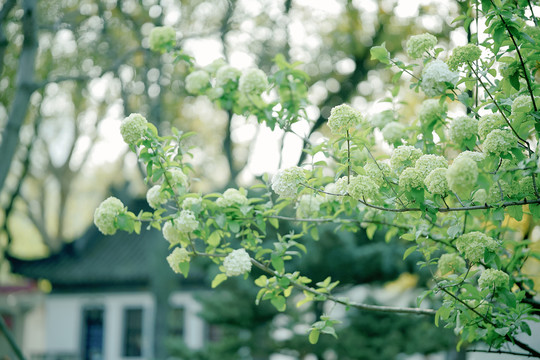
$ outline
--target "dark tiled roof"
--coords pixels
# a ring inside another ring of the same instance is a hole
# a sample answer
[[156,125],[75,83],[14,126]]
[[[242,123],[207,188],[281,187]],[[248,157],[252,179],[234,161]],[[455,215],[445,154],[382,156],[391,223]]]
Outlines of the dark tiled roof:
[[[47,258],[36,260],[26,260],[9,257],[12,272],[34,279],[46,279],[50,281],[54,289],[75,288],[106,287],[128,288],[148,286],[152,275],[159,272],[161,276],[171,276],[172,272],[166,262],[168,244],[162,236],[161,232],[154,229],[146,230],[144,224],[140,235],[132,234],[120,231],[111,236],[105,236],[92,224],[86,233],[80,238],[71,243],[65,245],[61,251]],[[201,281],[194,273],[189,280]],[[175,276],[179,281],[184,277]]]

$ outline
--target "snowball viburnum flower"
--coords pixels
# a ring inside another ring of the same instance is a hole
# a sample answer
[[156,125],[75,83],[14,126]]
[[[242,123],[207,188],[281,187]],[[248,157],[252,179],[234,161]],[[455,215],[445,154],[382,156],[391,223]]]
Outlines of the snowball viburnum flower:
[[174,224],[177,229],[182,232],[187,233],[193,232],[195,230],[199,228],[199,223],[196,218],[194,213],[190,210],[182,210],[177,218],[174,219]]
[[[520,95],[513,100],[511,108],[511,114],[514,116],[518,114],[519,113],[528,113],[533,110],[533,104],[530,95]],[[540,105],[540,97],[536,96],[535,98],[535,102],[538,108]]]
[[434,48],[437,43],[437,38],[429,33],[423,33],[425,34],[415,35],[411,36],[407,42],[406,45],[407,52],[410,57],[414,59],[420,58],[426,55],[426,52]]
[[446,103],[440,104],[439,100],[435,99],[426,99],[420,106],[418,114],[419,119],[421,123],[426,126],[433,124],[437,122],[442,122],[446,116],[447,108]]
[[415,168],[420,171],[423,177],[425,177],[435,169],[438,168],[448,168],[448,161],[442,156],[427,154],[428,155],[423,155],[416,161]]
[[160,185],[155,185],[147,191],[146,198],[148,203],[153,209],[157,209],[162,204],[166,203],[169,198],[169,193],[165,191],[162,191],[162,189]]
[[518,143],[513,133],[509,130],[495,129],[488,134],[482,145],[483,147],[483,151],[488,154],[500,155],[500,154],[508,152],[510,148],[514,147]]
[[188,197],[183,200],[182,205],[182,209],[189,210],[193,211],[194,213],[198,213],[204,209],[204,205],[203,200],[200,196],[196,197]]
[[438,262],[438,268],[441,274],[441,275],[445,275],[451,272],[458,274],[465,269],[466,263],[464,259],[456,253],[451,253],[447,254],[443,254],[440,258]]
[[209,87],[210,83],[210,79],[209,75],[206,71],[200,70],[196,70],[198,71],[194,71],[187,76],[185,80],[185,87],[187,91],[191,94],[196,95],[202,94],[205,89]]
[[386,110],[372,115],[371,115],[368,120],[370,125],[377,128],[382,129],[388,124],[395,121],[394,116],[394,112],[391,110]]
[[227,65],[221,67],[217,70],[216,77],[216,85],[219,86],[223,86],[229,83],[233,83],[237,82],[240,77],[242,73],[241,71],[231,66]]
[[500,129],[506,125],[506,123],[502,115],[498,113],[493,114],[488,114],[481,117],[478,122],[478,133],[481,138],[485,138],[490,132],[496,129]]
[[335,182],[335,188],[338,194],[342,195],[346,195],[348,191],[348,177],[346,176],[344,176],[340,178]]
[[392,122],[388,124],[381,130],[381,131],[384,138],[389,144],[395,143],[399,141],[406,136],[406,126],[398,122]]
[[415,168],[410,167],[403,170],[399,176],[399,188],[408,191],[415,189],[419,189],[423,187],[423,178],[422,172]]
[[475,187],[478,176],[478,167],[475,161],[468,157],[462,157],[457,159],[450,165],[446,174],[448,183],[449,189],[455,192],[460,196],[468,198],[471,192]]
[[171,183],[170,185],[174,188],[182,187],[183,189],[184,190],[188,190],[187,189],[189,185],[189,181],[187,175],[179,168],[172,168],[167,170],[169,176],[169,180]]
[[281,197],[286,198],[295,197],[297,193],[298,186],[302,183],[306,181],[306,176],[305,172],[302,168],[295,166],[289,168],[281,170],[274,175],[271,186],[273,191]]
[[163,224],[162,231],[163,237],[172,245],[178,244],[182,242],[183,239],[185,239],[185,234],[181,231],[177,229],[174,223],[175,222],[167,221]]
[[225,273],[228,277],[241,275],[247,272],[251,271],[252,263],[249,254],[243,248],[241,249],[234,250],[226,256],[224,260],[223,265],[225,269]]
[[464,255],[465,258],[474,263],[480,262],[484,257],[484,253],[486,249],[489,251],[494,252],[498,248],[499,244],[492,238],[479,231],[474,231],[461,235],[456,241],[456,246],[459,252]]
[[421,87],[425,94],[430,97],[433,97],[444,94],[447,88],[447,82],[455,86],[459,78],[459,74],[450,70],[447,64],[440,60],[434,60],[427,64],[422,73],[422,80]]
[[189,262],[190,258],[189,254],[186,249],[182,248],[176,247],[170,255],[166,258],[172,270],[176,273],[180,274],[181,272],[179,264],[185,262]]
[[222,197],[216,200],[216,204],[221,207],[227,207],[235,205],[244,206],[242,205],[247,205],[249,201],[248,201],[247,197],[238,190],[237,189],[229,188],[223,193]]
[[478,280],[479,287],[482,289],[490,289],[507,288],[509,280],[509,275],[504,272],[500,270],[492,269],[487,269],[483,271]]
[[450,139],[456,144],[463,145],[466,140],[474,138],[478,132],[478,122],[476,119],[466,116],[459,116],[450,123],[449,134]]
[[268,80],[266,74],[262,70],[255,68],[251,68],[244,71],[241,75],[239,79],[239,89],[242,93],[246,94],[255,95],[259,95],[267,89],[268,85]]
[[459,46],[454,49],[450,57],[447,62],[450,69],[453,70],[457,70],[461,65],[469,63],[469,64],[479,59],[481,55],[481,51],[479,47],[473,44],[468,44],[464,46]]
[[147,121],[145,117],[140,114],[136,113],[132,113],[121,122],[120,129],[121,134],[125,142],[129,145],[133,145],[144,136],[147,128]]
[[432,170],[424,180],[424,183],[428,191],[433,194],[441,195],[445,195],[449,190],[447,178],[447,168],[437,168]]
[[311,217],[317,214],[320,210],[320,205],[325,202],[325,198],[320,195],[309,195],[305,194],[300,196],[296,205],[296,213],[297,217],[302,218],[306,217]]
[[392,153],[390,160],[390,164],[393,170],[397,171],[403,168],[408,167],[414,166],[416,162],[422,155],[422,151],[414,146],[405,145],[401,145],[396,148]]
[[390,166],[386,163],[382,162],[378,162],[376,165],[374,162],[370,162],[363,167],[366,174],[371,180],[379,186],[383,186],[385,183],[384,177],[390,176],[391,172]]
[[371,198],[372,199],[376,197],[378,192],[379,186],[368,177],[363,175],[359,175],[351,178],[349,184],[347,188],[348,193],[355,199],[360,200]]
[[162,27],[156,27],[151,30],[149,37],[149,46],[152,51],[163,53],[169,48],[175,47],[176,43],[176,33],[173,28],[168,26]]
[[355,127],[360,124],[363,120],[362,116],[360,112],[345,104],[341,104],[332,108],[331,113],[328,119],[328,125],[332,133],[336,135],[343,135],[349,130]]
[[460,158],[467,157],[477,162],[483,161],[485,158],[485,154],[475,151],[471,151],[467,150],[467,151],[462,152],[453,160],[456,161],[460,159]]
[[103,234],[108,235],[112,235],[116,233],[116,229],[115,220],[116,216],[123,212],[125,208],[123,203],[118,199],[114,197],[109,197],[100,204],[96,209],[94,213],[94,223]]

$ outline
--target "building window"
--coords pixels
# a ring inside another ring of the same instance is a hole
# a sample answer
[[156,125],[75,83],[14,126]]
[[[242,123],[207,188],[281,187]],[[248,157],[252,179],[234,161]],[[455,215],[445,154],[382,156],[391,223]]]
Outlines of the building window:
[[103,308],[88,308],[83,310],[83,345],[82,352],[84,360],[99,360],[103,359],[103,351],[104,325],[103,318],[104,312]]
[[184,327],[185,317],[185,309],[182,307],[176,307],[171,309],[169,314],[168,321],[169,332],[169,336],[174,338],[179,339],[183,338],[185,326]]
[[124,328],[123,355],[126,357],[142,357],[142,332],[143,312],[143,308],[130,308],[124,310]]

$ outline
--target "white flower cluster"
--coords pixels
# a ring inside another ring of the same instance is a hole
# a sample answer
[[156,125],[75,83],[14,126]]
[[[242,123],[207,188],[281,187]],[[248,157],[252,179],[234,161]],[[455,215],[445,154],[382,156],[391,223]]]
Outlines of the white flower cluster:
[[178,188],[179,186],[183,188],[183,190],[187,190],[189,184],[187,175],[179,168],[172,168],[167,170],[171,184],[172,187]]
[[168,26],[162,27],[156,27],[151,30],[149,37],[149,46],[152,51],[161,52],[161,53],[165,52],[169,48],[173,48],[176,44],[176,33],[173,28]]
[[372,127],[376,127],[377,128],[382,129],[388,124],[395,121],[394,116],[394,112],[391,110],[386,110],[372,115],[371,115],[369,119],[369,123]]
[[268,80],[266,74],[262,70],[255,68],[251,68],[244,71],[241,75],[239,79],[239,89],[242,93],[246,94],[255,95],[259,95],[267,89],[268,85]]
[[399,176],[399,185],[400,189],[408,191],[415,189],[419,189],[423,187],[423,181],[424,177],[421,171],[417,169],[412,167],[408,167],[401,172]]
[[227,65],[221,67],[217,70],[216,77],[216,86],[223,86],[231,82],[233,83],[237,82],[240,77],[242,73],[241,71],[231,66]]
[[300,196],[296,205],[296,216],[299,218],[307,218],[312,217],[318,214],[320,210],[320,205],[325,202],[325,198],[320,195],[309,195],[305,194]]
[[194,213],[198,213],[204,209],[204,205],[203,200],[200,196],[196,197],[188,197],[183,200],[182,205],[182,209],[186,210],[190,210],[194,212]]
[[162,191],[162,187],[159,185],[154,185],[154,186],[150,188],[147,192],[146,197],[148,203],[153,209],[157,209],[161,205],[165,203],[166,203],[170,196],[170,194],[166,191]]
[[348,177],[346,176],[344,176],[340,178],[335,182],[335,188],[337,193],[341,195],[346,195],[348,192]]
[[350,178],[350,183],[347,189],[348,193],[355,199],[359,200],[370,199],[377,197],[379,186],[374,182],[367,176],[361,175]]
[[452,121],[450,125],[449,132],[449,137],[454,143],[462,145],[465,140],[469,139],[474,138],[478,131],[478,122],[476,119],[466,116],[459,116]]
[[291,197],[295,197],[297,193],[298,186],[302,183],[306,181],[306,176],[305,172],[302,168],[296,166],[278,171],[274,176],[272,180],[272,190],[281,197],[286,198]]
[[209,87],[210,83],[210,76],[206,71],[202,70],[194,71],[187,76],[185,80],[185,87],[189,94],[197,95],[202,94],[205,89]]
[[[511,110],[512,115],[516,115],[519,113],[528,113],[532,111],[533,109],[533,105],[531,97],[527,94],[528,95],[521,95],[515,98],[512,103]],[[538,108],[539,106],[540,108],[540,97],[536,96],[535,98],[535,102]]]
[[374,162],[370,162],[363,167],[366,174],[371,180],[379,186],[383,186],[386,182],[385,183],[384,177],[390,176],[391,172],[390,166],[386,163],[382,162],[378,162],[376,165]]
[[416,162],[422,155],[422,151],[414,146],[405,145],[401,145],[396,148],[392,153],[390,160],[390,165],[394,171],[398,171],[404,168],[414,166]]
[[178,229],[175,225],[174,219],[173,221],[167,221],[163,224],[162,231],[163,237],[172,245],[179,244],[184,238],[185,240],[185,234]]
[[485,138],[490,132],[494,130],[503,128],[506,124],[504,119],[502,115],[498,113],[488,114],[480,117],[478,124],[478,133],[481,138]]
[[483,143],[483,151],[489,154],[500,155],[509,151],[513,147],[518,143],[513,133],[509,130],[495,129],[489,133]]
[[427,189],[430,193],[439,195],[443,196],[448,192],[447,169],[445,168],[437,168],[432,170],[424,180],[424,183]]
[[459,196],[468,198],[471,192],[475,187],[478,176],[478,167],[475,161],[468,157],[463,157],[456,160],[449,167],[447,173],[447,178],[449,189],[455,192]]
[[440,104],[439,100],[435,99],[426,99],[420,106],[418,114],[420,122],[424,125],[428,125],[432,124],[436,122],[442,122],[446,116],[447,108],[446,103]]
[[486,249],[489,251],[494,252],[500,245],[492,238],[479,231],[474,231],[461,235],[456,241],[456,246],[459,252],[463,254],[465,258],[474,263],[480,262],[484,257],[484,253]]
[[94,223],[103,234],[108,235],[112,235],[116,233],[116,229],[115,220],[116,216],[124,211],[124,204],[118,199],[114,197],[109,197],[100,204],[96,209],[94,213]]
[[140,114],[136,113],[132,113],[127,117],[122,120],[120,127],[120,131],[124,141],[125,142],[130,145],[134,145],[139,140],[143,137],[147,128],[147,121],[145,117]]
[[177,229],[182,232],[187,233],[193,232],[193,231],[198,229],[199,223],[194,214],[191,210],[182,210],[177,218],[174,219],[174,224]]
[[422,80],[421,87],[425,94],[430,97],[441,95],[447,90],[447,83],[455,85],[459,78],[459,74],[450,70],[447,64],[440,60],[432,60],[424,69],[422,75]]
[[344,135],[346,131],[352,129],[358,125],[363,121],[362,116],[359,112],[348,105],[342,104],[332,108],[331,113],[328,119],[328,125],[332,133],[336,135]]
[[166,258],[172,270],[176,273],[181,273],[180,267],[179,264],[183,262],[187,262],[191,260],[189,254],[186,249],[176,247],[170,255]]
[[381,131],[384,138],[390,144],[398,142],[403,138],[406,136],[406,126],[398,122],[392,122],[388,124],[387,124]]
[[446,253],[448,254],[443,254],[440,258],[438,262],[438,268],[441,274],[441,275],[445,275],[451,272],[457,274],[461,273],[465,268],[466,264],[463,258],[456,253]]
[[252,266],[251,260],[249,254],[242,247],[241,249],[234,250],[226,256],[224,260],[223,265],[225,269],[225,273],[228,277],[241,275],[245,273],[250,271]]
[[425,34],[415,35],[411,36],[407,42],[406,45],[407,52],[410,57],[414,59],[420,58],[424,56],[427,56],[426,52],[434,48],[437,43],[437,38],[429,33],[423,33]]
[[471,159],[477,162],[480,162],[484,160],[486,155],[480,152],[472,151],[467,151],[469,150],[462,152],[453,160],[456,161],[464,157],[470,158]]
[[423,155],[416,161],[415,168],[420,172],[422,177],[426,177],[428,175],[434,170],[438,168],[448,168],[448,161],[442,156],[427,154],[428,155]]
[[221,197],[216,200],[216,204],[221,207],[229,207],[235,205],[242,206],[247,205],[249,201],[245,195],[238,190],[233,188],[230,188],[225,191]]
[[483,271],[478,280],[479,287],[482,289],[490,289],[507,288],[509,281],[509,275],[504,272],[500,270],[492,269],[487,269]]

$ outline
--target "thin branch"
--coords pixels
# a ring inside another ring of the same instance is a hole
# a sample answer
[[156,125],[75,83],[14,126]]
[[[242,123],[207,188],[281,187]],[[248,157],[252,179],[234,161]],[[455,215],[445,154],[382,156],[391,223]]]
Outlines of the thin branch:
[[482,349],[467,349],[464,351],[469,352],[479,352],[486,353],[505,354],[527,357],[535,357],[535,355],[531,354],[521,353],[509,351],[500,350]]
[[4,336],[19,360],[25,360],[25,358],[20,348],[17,344],[7,325],[4,320],[2,316],[0,316],[0,331]]

